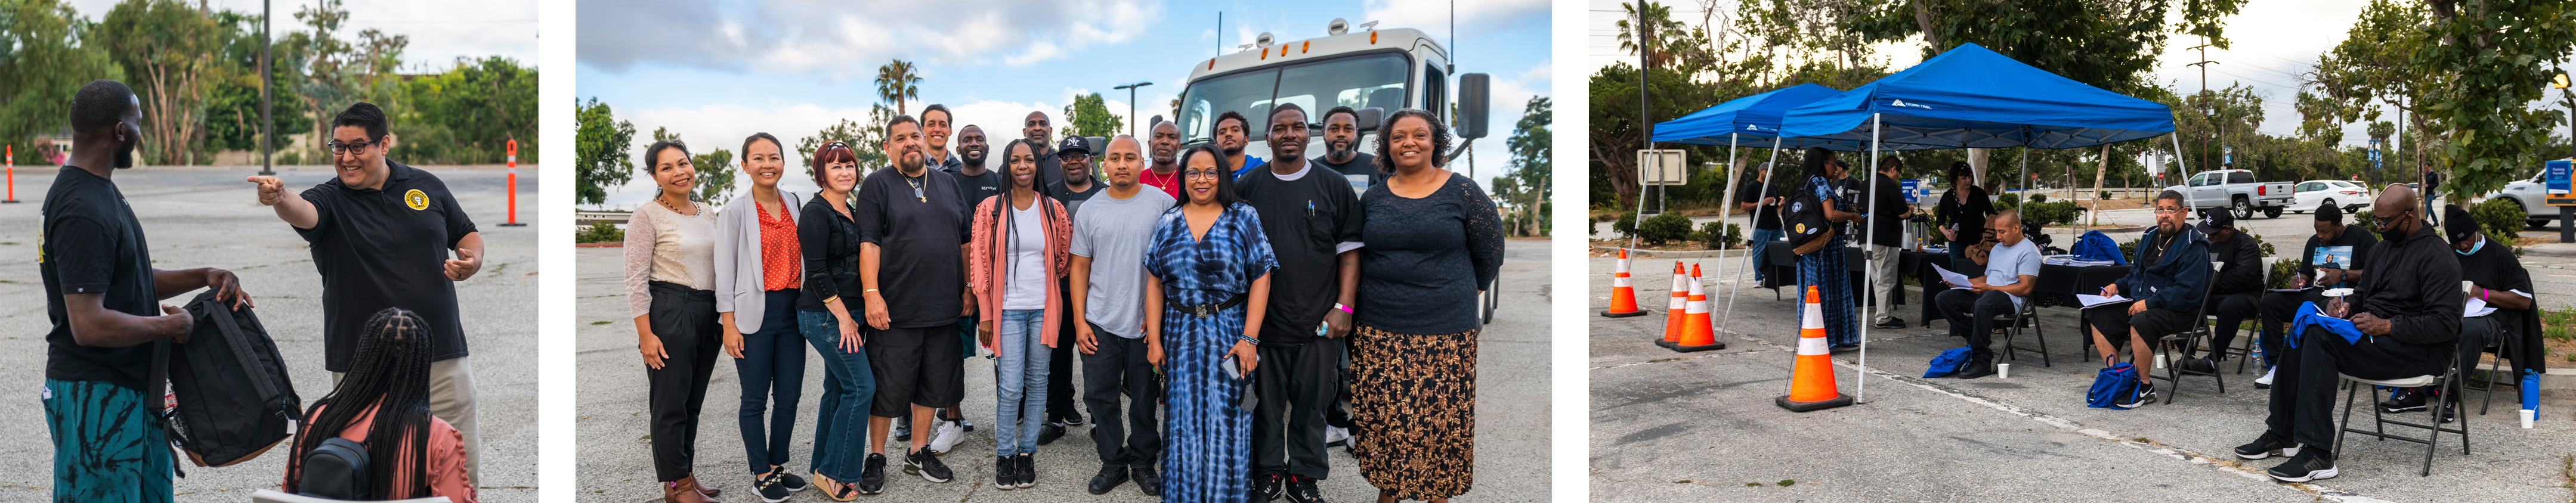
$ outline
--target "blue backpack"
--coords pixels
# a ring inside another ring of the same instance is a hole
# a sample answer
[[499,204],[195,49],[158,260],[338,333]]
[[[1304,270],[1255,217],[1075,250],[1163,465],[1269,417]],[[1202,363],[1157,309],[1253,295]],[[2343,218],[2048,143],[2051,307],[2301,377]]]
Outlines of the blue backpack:
[[2117,408],[2113,405],[2134,398],[2138,384],[2136,370],[2130,363],[2122,362],[2104,368],[2098,372],[2096,380],[2087,392],[2088,407],[2097,408]]
[[1935,357],[1930,362],[1926,372],[1922,377],[1927,378],[1935,378],[1948,376],[1957,373],[1970,359],[1970,350],[1966,346],[1945,351]]
[[2122,255],[2120,246],[2116,241],[2099,231],[2089,231],[2078,238],[2068,252],[2080,260],[2101,261],[2110,261],[2118,265],[2127,265],[2126,258]]

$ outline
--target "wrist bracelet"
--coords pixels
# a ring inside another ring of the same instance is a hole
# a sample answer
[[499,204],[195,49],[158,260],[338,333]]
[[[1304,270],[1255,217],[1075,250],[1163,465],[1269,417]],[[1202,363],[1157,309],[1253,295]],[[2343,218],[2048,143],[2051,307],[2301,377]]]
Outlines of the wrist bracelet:
[[866,293],[880,293],[880,289],[871,288],[863,290],[863,294]]
[[1347,305],[1341,304],[1337,302],[1334,307],[1339,310],[1347,314],[1355,314],[1353,308]]
[[1251,336],[1245,335],[1238,335],[1238,340],[1241,342],[1254,343],[1252,344],[1259,345],[1259,341]]
[[840,298],[836,295],[825,298],[820,303],[827,304],[831,304],[837,302]]

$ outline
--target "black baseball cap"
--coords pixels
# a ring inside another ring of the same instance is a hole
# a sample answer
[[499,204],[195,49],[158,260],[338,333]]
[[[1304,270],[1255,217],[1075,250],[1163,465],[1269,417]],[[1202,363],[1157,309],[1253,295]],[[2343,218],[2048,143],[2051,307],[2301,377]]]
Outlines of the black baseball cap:
[[2205,209],[2201,211],[2201,221],[2196,225],[2195,229],[2204,234],[2213,234],[2220,228],[2233,228],[2234,218],[2231,212],[2227,211],[2223,208]]
[[1079,136],[1067,136],[1060,141],[1058,146],[1057,155],[1062,155],[1069,152],[1078,151],[1088,156],[1093,153],[1085,137]]

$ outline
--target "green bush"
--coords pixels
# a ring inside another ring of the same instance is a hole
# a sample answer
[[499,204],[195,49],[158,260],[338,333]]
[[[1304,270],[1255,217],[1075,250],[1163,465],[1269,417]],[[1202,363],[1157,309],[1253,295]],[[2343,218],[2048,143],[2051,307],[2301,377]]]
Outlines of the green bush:
[[1620,215],[1618,219],[1612,226],[1613,231],[1624,237],[1635,237],[1637,230],[1636,213],[1626,213]]
[[2364,210],[2345,213],[2351,224],[2360,225],[2363,229],[2376,230],[2377,224],[2375,214],[2371,211]]
[[1691,240],[1705,243],[1708,248],[1715,250],[1732,249],[1743,242],[1744,237],[1739,226],[1727,223],[1712,221],[1703,224],[1701,229],[1692,235]]
[[1996,196],[1993,202],[1993,207],[1998,211],[2017,209],[2020,205],[2020,195],[2015,193],[2007,193]]
[[2110,191],[2098,191],[2097,194],[2097,199],[2104,200],[2108,200],[2112,198]]
[[[2515,236],[2525,227],[2527,215],[2519,204],[2504,198],[2494,198],[2470,207],[2470,213],[2488,235]],[[2508,238],[2498,240],[2506,243],[2513,243],[2513,239]]]
[[2048,195],[2043,193],[2032,194],[2031,203],[2035,204],[2046,203],[2048,199]]
[[576,236],[576,242],[581,243],[622,242],[624,238],[624,231],[604,220],[595,223],[591,226],[581,227]]
[[2298,262],[2293,260],[2283,260],[2275,263],[2271,266],[2267,280],[2267,288],[2279,289],[2289,288],[2297,271]]
[[1637,238],[1649,244],[1660,245],[1675,241],[1689,239],[1691,234],[1690,221],[1687,217],[1674,213],[1663,213],[1646,219],[1638,224],[1635,233]]
[[2072,223],[2087,209],[2071,201],[2049,202],[2038,201],[2036,197],[2033,202],[2024,206],[2020,213],[2025,222],[2044,227]]

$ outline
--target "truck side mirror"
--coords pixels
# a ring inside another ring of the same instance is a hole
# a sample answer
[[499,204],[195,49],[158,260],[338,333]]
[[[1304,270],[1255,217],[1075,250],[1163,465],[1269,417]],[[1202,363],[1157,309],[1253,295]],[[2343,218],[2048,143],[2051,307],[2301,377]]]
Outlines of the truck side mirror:
[[1458,75],[1458,106],[1457,121],[1452,128],[1460,138],[1476,139],[1487,136],[1488,108],[1490,96],[1490,75],[1485,73],[1469,73]]
[[1381,127],[1385,111],[1383,107],[1369,107],[1356,110],[1354,114],[1355,127],[1363,134],[1375,132]]

